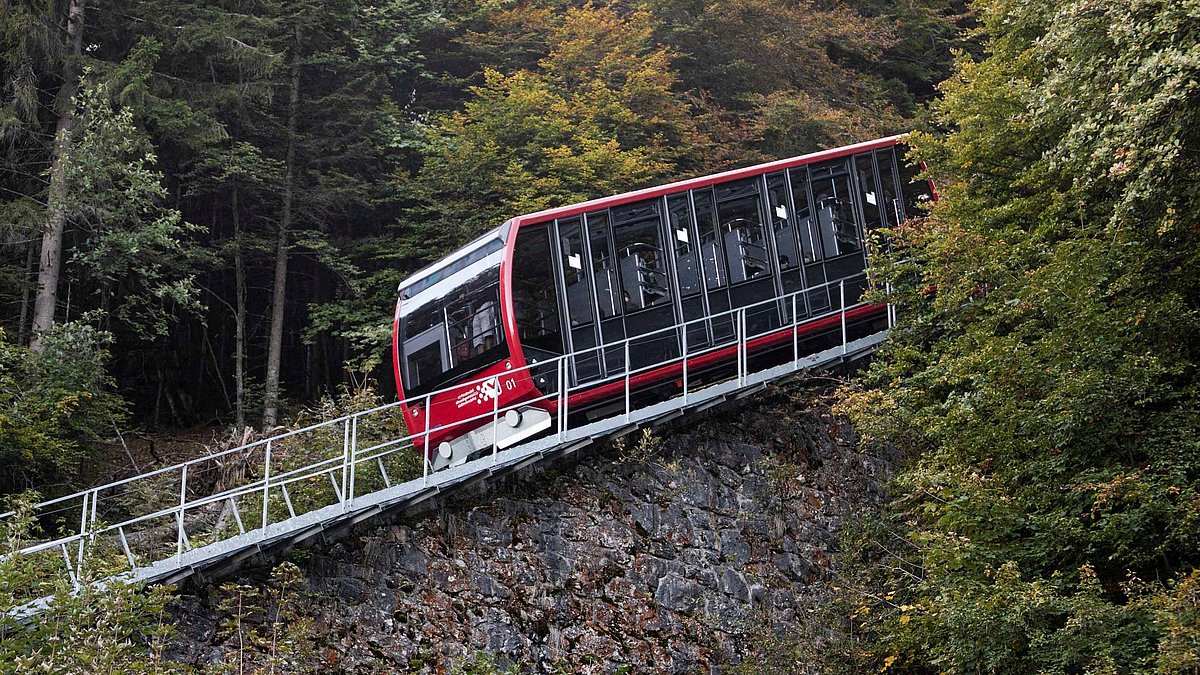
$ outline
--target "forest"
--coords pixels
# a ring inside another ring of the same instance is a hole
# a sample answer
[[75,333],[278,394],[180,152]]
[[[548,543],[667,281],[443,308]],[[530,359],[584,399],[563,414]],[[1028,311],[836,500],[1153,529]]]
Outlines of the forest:
[[[872,253],[880,297],[899,306],[900,325],[861,377],[843,386],[839,406],[869,444],[892,449],[903,458],[885,503],[847,530],[839,592],[819,636],[780,636],[760,656],[783,672],[1200,673],[1200,396],[1200,47],[1200,0],[643,0],[488,0],[0,0],[0,495],[34,489],[51,496],[142,468],[122,448],[127,439],[270,431],[339,396],[394,396],[388,349],[397,282],[471,238],[519,213],[912,130],[910,162],[924,161],[943,198]],[[0,622],[0,672],[163,672],[161,615],[169,592],[122,589],[108,596],[60,594],[59,621],[26,631]],[[275,575],[267,665],[270,672],[319,668],[279,609],[297,586],[294,569]],[[28,570],[0,561],[0,611],[9,607]]]

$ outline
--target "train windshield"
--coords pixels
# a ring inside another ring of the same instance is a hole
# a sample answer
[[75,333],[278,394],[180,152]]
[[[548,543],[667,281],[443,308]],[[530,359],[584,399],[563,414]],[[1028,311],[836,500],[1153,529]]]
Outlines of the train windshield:
[[454,381],[462,379],[509,356],[500,316],[500,262],[504,253],[498,249],[467,264],[402,300],[399,354],[405,396],[421,395]]

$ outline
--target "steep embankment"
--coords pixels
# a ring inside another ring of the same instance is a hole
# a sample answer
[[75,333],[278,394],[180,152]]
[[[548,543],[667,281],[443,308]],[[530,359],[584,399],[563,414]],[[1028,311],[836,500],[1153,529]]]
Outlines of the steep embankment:
[[[857,452],[850,427],[829,414],[827,393],[795,387],[769,391],[740,404],[659,432],[647,443],[634,434],[623,444],[552,471],[531,473],[485,493],[459,499],[414,521],[363,529],[338,543],[311,549],[303,562],[309,594],[301,611],[316,617],[313,639],[321,660],[336,670],[379,671],[436,669],[485,652],[533,671],[564,667],[573,672],[610,672],[627,663],[636,672],[696,672],[710,665],[736,663],[757,651],[771,628],[794,634],[828,595],[829,568],[836,557],[836,532],[855,505],[875,499],[886,460]],[[213,659],[224,648],[218,636],[220,590],[209,589],[185,598],[178,618],[181,654],[193,662]]]

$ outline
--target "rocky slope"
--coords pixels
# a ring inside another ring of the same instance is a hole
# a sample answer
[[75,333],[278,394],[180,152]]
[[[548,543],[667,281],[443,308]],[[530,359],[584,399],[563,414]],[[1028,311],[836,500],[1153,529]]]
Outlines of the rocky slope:
[[[313,617],[312,645],[329,672],[443,672],[485,654],[529,672],[716,672],[761,655],[766,635],[811,633],[811,614],[826,599],[839,526],[861,504],[876,499],[886,460],[857,452],[851,429],[829,413],[827,395],[811,388],[773,389],[741,403],[645,437],[633,434],[625,442],[554,470],[529,473],[483,493],[453,501],[416,520],[362,528],[341,541],[302,552],[306,592],[299,612]],[[178,616],[178,656],[197,663],[219,659],[229,640],[218,631],[221,590],[209,588],[184,597]],[[240,581],[255,584],[253,572]]]

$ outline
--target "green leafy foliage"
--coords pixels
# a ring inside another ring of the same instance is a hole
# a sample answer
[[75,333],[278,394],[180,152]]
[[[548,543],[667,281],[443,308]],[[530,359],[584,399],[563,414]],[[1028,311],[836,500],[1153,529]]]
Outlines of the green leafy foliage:
[[462,111],[437,116],[430,127],[425,162],[415,182],[423,206],[414,215],[411,253],[430,259],[515,215],[644,186],[671,176],[679,162],[695,155],[694,123],[672,92],[671,52],[654,41],[652,16],[642,8],[622,15],[616,9],[590,5],[566,10],[560,23],[547,29],[548,52],[535,67],[507,74],[489,67]]
[[144,41],[109,78],[99,79],[86,72],[76,100],[77,118],[71,161],[67,164],[68,200],[64,208],[80,236],[71,262],[80,268],[80,281],[98,294],[100,307],[135,333],[165,334],[174,309],[199,310],[194,268],[203,256],[187,244],[199,228],[184,221],[179,211],[164,206],[167,194],[149,136],[135,125],[132,108],[113,103],[121,86],[145,77],[158,49],[152,41]]
[[45,336],[45,351],[40,355],[8,341],[0,329],[0,468],[0,492],[10,492],[36,485],[62,485],[77,475],[81,458],[86,456],[86,446],[124,418],[125,405],[112,391],[112,380],[106,369],[110,335],[81,322],[59,324]]
[[963,56],[932,110],[936,132],[917,135],[914,153],[930,162],[944,198],[925,219],[894,233],[892,250],[876,267],[905,318],[859,390],[847,392],[843,408],[870,438],[897,445],[909,457],[881,530],[866,538],[874,581],[858,587],[871,594],[850,620],[870,636],[858,666],[913,672],[1170,672],[1200,633],[1195,621],[1175,621],[1164,634],[1164,608],[1187,598],[1200,544],[1200,404],[1194,357],[1200,333],[1196,158],[1182,149],[1197,144],[1200,2],[979,3],[988,53],[981,61]]
[[300,673],[317,672],[316,646],[312,639],[313,620],[300,612],[297,604],[303,589],[303,573],[294,563],[284,562],[274,568],[265,587],[232,582],[221,585],[218,606],[222,619],[217,636],[226,646],[225,658],[212,668],[212,672],[245,674],[272,673]]
[[81,675],[100,672],[139,672],[150,673],[179,672],[163,656],[165,642],[171,635],[170,627],[163,622],[172,591],[165,586],[149,589],[118,582],[101,586],[94,583],[105,576],[102,566],[76,570],[80,584],[77,589],[61,577],[36,621],[23,622],[16,617],[27,601],[28,589],[40,584],[47,564],[64,564],[57,556],[43,559],[6,555],[31,542],[37,530],[30,514],[38,495],[27,492],[6,504],[18,514],[5,522],[4,556],[0,558],[0,673],[60,673]]

